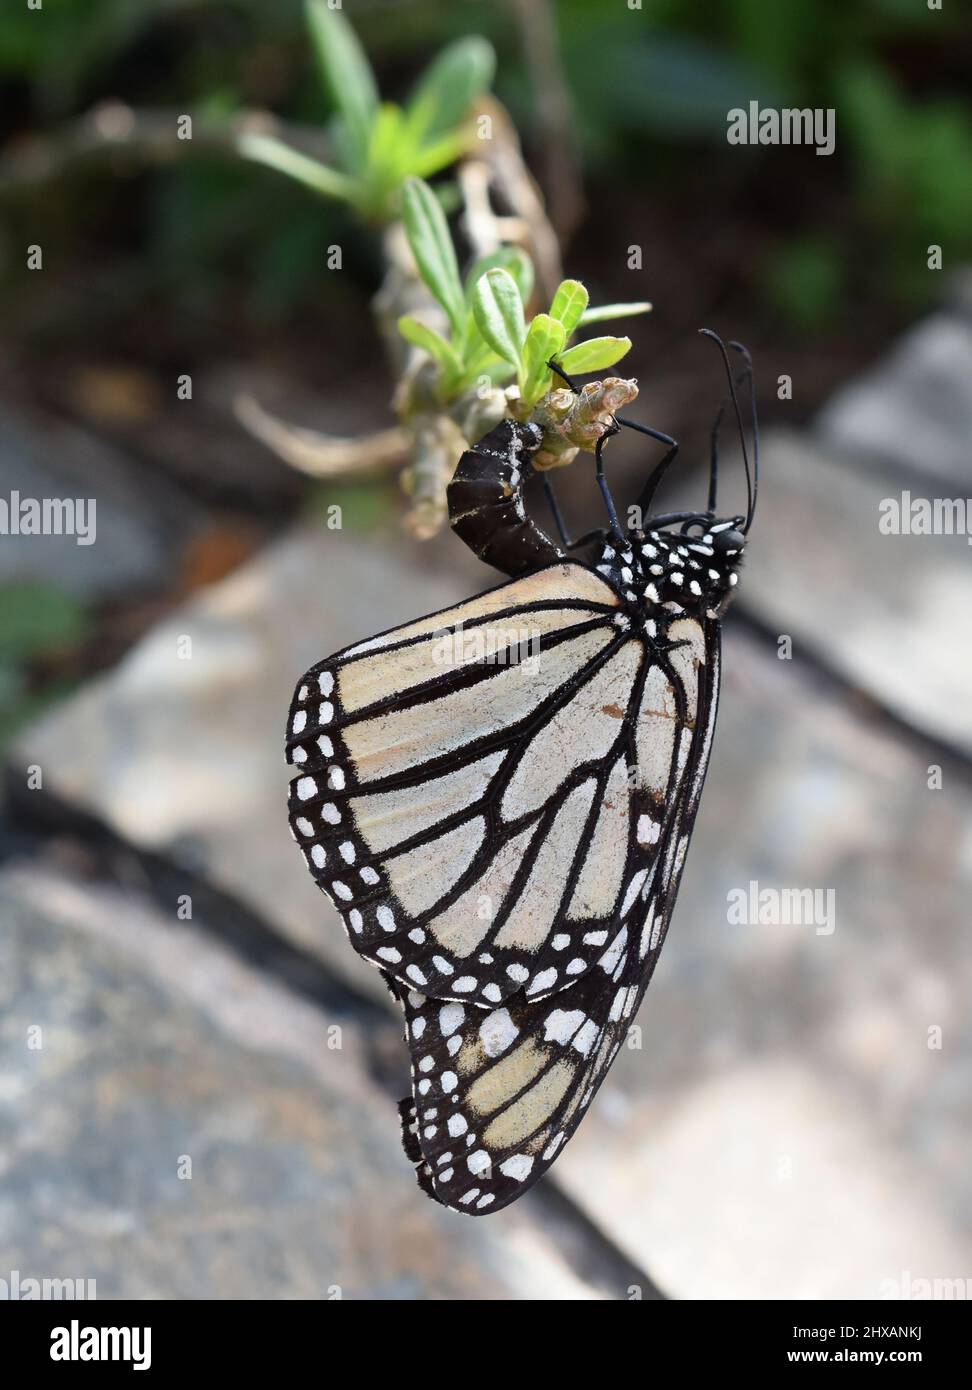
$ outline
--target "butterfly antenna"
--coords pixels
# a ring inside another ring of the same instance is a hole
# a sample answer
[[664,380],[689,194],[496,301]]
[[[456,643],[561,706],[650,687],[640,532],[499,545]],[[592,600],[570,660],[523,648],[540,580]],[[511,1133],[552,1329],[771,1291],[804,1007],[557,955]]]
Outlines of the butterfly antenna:
[[748,532],[754,516],[757,502],[759,479],[759,428],[756,389],[751,354],[739,341],[731,340],[727,345],[740,354],[744,361],[749,383],[753,442],[753,478],[752,499],[744,530]]
[[753,485],[748,452],[746,446],[745,430],[731,365],[725,343],[714,331],[704,328],[699,330],[700,334],[713,340],[717,345],[723,358],[728,384],[729,393],[737,424],[743,456],[747,486],[747,513],[746,530],[751,519],[753,504]]
[[717,498],[717,487],[719,452],[719,433],[725,411],[725,403],[720,407],[712,427],[710,438],[710,473],[707,506],[708,513],[714,516],[716,512]]

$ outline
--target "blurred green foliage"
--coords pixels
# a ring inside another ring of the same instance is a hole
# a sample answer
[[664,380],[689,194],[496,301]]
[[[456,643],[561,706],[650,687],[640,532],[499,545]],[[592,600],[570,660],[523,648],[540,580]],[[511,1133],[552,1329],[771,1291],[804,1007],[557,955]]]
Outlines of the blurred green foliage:
[[65,678],[47,679],[39,692],[30,677],[39,664],[57,662],[76,650],[89,635],[91,624],[87,608],[66,590],[52,583],[22,582],[0,586],[0,747],[4,744],[20,726],[38,714],[47,705],[69,691],[73,683]]
[[341,530],[349,534],[372,532],[382,525],[395,526],[399,512],[399,489],[386,479],[374,479],[363,481],[329,479],[314,482],[309,489],[304,509],[305,516],[317,527],[339,524]]
[[403,184],[411,177],[431,175],[453,164],[468,147],[472,135],[465,122],[472,103],[491,84],[496,60],[490,44],[478,37],[462,38],[442,50],[423,72],[405,106],[381,100],[375,75],[355,32],[342,10],[333,8],[324,0],[307,0],[306,13],[309,33],[324,88],[336,113],[329,126],[337,167],[313,159],[271,135],[253,133],[242,137],[241,153],[299,181],[318,193],[349,203],[365,221],[385,223],[398,214]]
[[[783,206],[759,262],[767,301],[792,326],[808,330],[834,322],[847,290],[912,309],[936,295],[938,282],[926,269],[926,246],[942,244],[947,266],[972,254],[972,222],[964,206],[972,173],[972,126],[967,105],[968,21],[957,3],[930,11],[923,0],[670,0],[620,0],[609,6],[586,0],[556,0],[560,44],[590,184],[625,181],[663,202],[704,197],[696,182],[701,164],[685,155],[724,147],[727,109],[757,100],[761,105],[835,107],[838,149],[832,158],[806,161],[807,190],[787,222]],[[206,102],[222,106],[267,105],[303,122],[337,121],[331,189],[378,221],[387,215],[407,174],[429,175],[449,158],[461,98],[488,80],[490,42],[501,54],[495,85],[529,141],[537,107],[534,80],[512,4],[434,0],[345,0],[344,7],[371,61],[365,69],[347,44],[323,60],[320,24],[315,48],[299,0],[61,0],[36,12],[14,5],[5,16],[0,73],[24,92],[30,123],[47,128],[106,94],[194,110]],[[335,224],[334,205],[275,192],[250,168],[228,170],[217,184],[187,166],[155,175],[160,257],[179,239],[181,286],[218,274],[212,263],[221,224],[259,285],[268,311],[320,282],[320,241]],[[757,147],[735,153],[740,174],[728,193],[772,189],[778,178],[791,179],[791,152]],[[412,92],[399,105],[378,101],[371,66],[378,72],[382,93]],[[461,44],[422,78],[428,55],[451,43]],[[318,0],[321,24],[337,13]],[[740,217],[739,208],[719,208],[720,215]],[[436,101],[422,101],[431,83]],[[466,42],[475,33],[488,44]]]
[[766,265],[766,292],[770,301],[781,311],[787,323],[803,333],[814,333],[838,317],[844,283],[844,271],[841,247],[837,238],[828,234],[814,233],[789,240],[772,255]]
[[877,64],[863,63],[844,70],[839,76],[839,108],[845,112],[862,198],[872,211],[876,254],[884,248],[883,266],[893,277],[896,292],[919,304],[928,294],[927,251],[930,245],[942,246],[945,259],[953,264],[972,253],[972,116],[967,105],[953,98],[941,98],[916,106]]

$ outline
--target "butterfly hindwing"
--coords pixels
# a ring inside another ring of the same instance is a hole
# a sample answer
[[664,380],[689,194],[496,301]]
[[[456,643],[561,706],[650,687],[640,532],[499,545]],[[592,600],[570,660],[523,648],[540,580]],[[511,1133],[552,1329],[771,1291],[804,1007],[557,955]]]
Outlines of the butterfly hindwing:
[[402,1103],[403,1142],[424,1189],[442,1204],[474,1215],[495,1211],[513,1201],[542,1176],[574,1132],[624,1041],[658,958],[673,909],[688,840],[702,788],[716,712],[719,671],[718,631],[713,623],[706,633],[707,663],[697,705],[698,740],[683,770],[658,839],[658,856],[590,971],[541,1000],[520,995],[493,1009],[432,997],[389,982],[403,1009],[412,1065],[412,1096]]
[[407,992],[402,998],[413,1069],[413,1096],[402,1104],[404,1149],[416,1164],[421,1185],[443,1205],[475,1213],[506,1206],[544,1173],[576,1126],[621,1043],[639,988],[626,977],[635,974],[622,950],[615,950],[613,968],[597,966],[574,984],[538,1003],[521,995],[492,1010]]

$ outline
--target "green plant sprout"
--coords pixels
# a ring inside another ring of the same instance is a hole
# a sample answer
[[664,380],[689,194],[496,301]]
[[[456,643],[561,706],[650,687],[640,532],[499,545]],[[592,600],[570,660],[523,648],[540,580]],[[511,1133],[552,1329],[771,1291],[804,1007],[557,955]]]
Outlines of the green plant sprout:
[[[601,336],[571,344],[574,334],[587,325],[651,310],[647,302],[589,307],[587,289],[577,280],[565,279],[556,288],[547,311],[526,316],[534,293],[535,267],[527,250],[498,243],[477,259],[463,279],[442,202],[449,187],[433,190],[424,179],[471,155],[473,127],[468,118],[492,80],[495,62],[491,45],[473,36],[448,45],[423,73],[404,108],[381,101],[371,67],[348,20],[323,0],[307,0],[306,14],[321,76],[336,112],[329,130],[336,161],[332,167],[267,134],[245,131],[237,148],[246,156],[294,178],[319,193],[346,201],[363,221],[385,227],[384,250],[390,265],[378,318],[419,352],[410,359],[394,396],[409,460],[400,478],[411,502],[405,526],[421,539],[435,534],[445,519],[445,488],[461,454],[506,416],[542,423],[545,433],[538,467],[568,464],[580,448],[592,450],[607,418],[637,393],[636,383],[613,379],[602,387],[589,384],[580,398],[555,388],[551,359],[565,372],[596,373],[616,365],[632,347],[627,337]],[[404,292],[417,272],[430,297],[416,312],[399,313],[415,301]]]
[[420,276],[446,317],[448,336],[413,315],[400,316],[397,327],[408,342],[424,350],[437,365],[436,394],[443,405],[449,406],[485,377],[495,385],[515,378],[516,392],[510,394],[510,412],[525,420],[555,385],[549,363],[553,357],[565,372],[590,373],[613,367],[629,351],[632,341],[626,337],[601,336],[567,346],[576,330],[588,324],[648,312],[652,307],[647,301],[590,308],[587,290],[578,280],[564,279],[555,291],[548,312],[539,312],[528,323],[525,308],[532,294],[534,272],[529,256],[519,248],[504,247],[475,263],[463,284],[445,214],[433,191],[420,178],[410,178],[404,187],[403,224]]
[[319,193],[349,203],[364,220],[381,225],[399,216],[402,187],[409,176],[430,176],[448,167],[468,149],[473,134],[465,119],[473,103],[491,85],[495,64],[494,50],[486,40],[475,36],[458,40],[444,48],[421,75],[405,107],[380,100],[373,71],[350,23],[339,9],[333,9],[323,0],[307,0],[306,17],[321,77],[336,112],[329,130],[338,167],[327,165],[271,135],[251,131],[240,137],[239,150],[244,156],[294,178]]

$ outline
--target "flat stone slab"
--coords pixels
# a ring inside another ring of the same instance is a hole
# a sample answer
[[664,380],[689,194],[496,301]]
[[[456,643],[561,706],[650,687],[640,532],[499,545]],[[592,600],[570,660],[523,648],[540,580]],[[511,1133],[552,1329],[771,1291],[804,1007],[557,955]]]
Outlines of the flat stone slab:
[[890,470],[867,467],[793,434],[774,431],[764,441],[759,509],[740,586],[741,602],[773,630],[816,652],[851,682],[930,736],[972,755],[972,646],[967,639],[972,601],[972,548],[965,534],[885,534],[879,527],[891,501],[900,504],[903,483]]
[[[972,876],[972,802],[949,764],[942,791],[931,791],[923,759],[821,690],[800,662],[805,628],[786,623],[796,642],[792,664],[743,634],[729,616],[724,694],[712,765],[672,934],[642,1013],[642,1050],[622,1050],[610,1080],[555,1169],[555,1177],[613,1241],[673,1296],[874,1296],[903,1272],[959,1277],[969,1266],[968,1117],[960,1102],[969,1077],[968,954],[961,937]],[[149,635],[116,672],[21,738],[16,764],[41,763],[47,788],[97,814],[130,840],[196,869],[261,914],[273,929],[324,958],[336,974],[388,1002],[376,976],[348,947],[335,916],[306,873],[284,827],[283,720],[295,678],[321,654],[476,590],[476,580],[450,572],[416,574],[396,550],[303,531],[292,535]],[[793,443],[772,442],[760,536],[769,533],[776,564],[756,553],[743,581],[766,604],[785,549],[771,538],[792,505],[823,520],[827,463]],[[836,930],[828,936],[811,926],[729,925],[726,894],[754,880],[768,887],[836,892]],[[800,528],[789,534],[790,556],[831,586],[819,601],[834,604],[839,585]],[[928,1028],[943,1027],[944,1048],[928,1050]],[[192,660],[178,660],[179,637],[192,635]],[[793,617],[800,589],[779,582]],[[827,554],[843,553],[828,534]]]
[[422,1195],[399,1144],[394,1106],[367,1078],[359,1033],[254,973],[207,937],[203,926],[174,921],[131,893],[72,880],[35,862],[0,871],[0,1267],[4,1277],[95,1280],[97,1298],[382,1299],[582,1299],[596,1296],[559,1255],[525,1210],[483,1223],[445,1211]]
[[972,320],[959,314],[939,313],[913,327],[871,371],[853,380],[822,409],[816,422],[822,439],[831,448],[894,464],[940,487],[958,483],[964,485],[964,497],[972,494]]
[[388,995],[376,972],[349,949],[337,914],[314,884],[289,835],[286,812],[290,770],[284,760],[285,723],[294,687],[301,674],[322,657],[366,636],[449,604],[472,591],[453,569],[442,569],[436,546],[428,549],[426,573],[404,560],[401,544],[367,543],[318,526],[294,532],[153,629],[109,675],[94,682],[22,736],[13,753],[14,777],[25,776],[28,765],[41,766],[46,789],[101,820],[133,845],[161,853],[237,897],[297,945],[322,957],[336,972],[385,1001]]
[[[142,478],[129,461],[96,436],[78,426],[52,420],[33,421],[4,408],[0,421],[0,496],[6,513],[15,512],[16,520],[4,518],[5,530],[0,536],[0,583],[27,581],[56,582],[78,594],[94,598],[160,583],[187,530],[198,520],[198,508],[159,477]],[[49,516],[62,532],[35,533],[28,512],[35,502],[41,507],[55,499],[67,500],[70,509],[59,508]]]
[[[972,1203],[966,1175],[972,1116],[966,1103],[972,1048],[968,1001],[972,978],[966,927],[972,879],[972,789],[948,766],[942,790],[930,790],[926,760],[824,692],[793,662],[775,660],[736,628],[729,616],[725,643],[723,696],[710,771],[669,939],[637,1022],[641,1046],[621,1050],[608,1081],[555,1169],[561,1185],[660,1285],[677,1296],[770,1298],[883,1297],[919,1278],[966,1278],[972,1268]],[[815,923],[786,925],[779,898],[766,901],[767,920],[729,921],[730,893],[749,896],[760,889],[814,890],[820,913]],[[832,890],[832,932],[827,930],[827,893]]]

